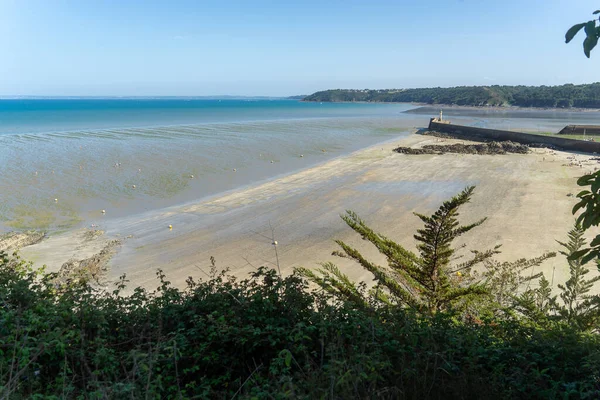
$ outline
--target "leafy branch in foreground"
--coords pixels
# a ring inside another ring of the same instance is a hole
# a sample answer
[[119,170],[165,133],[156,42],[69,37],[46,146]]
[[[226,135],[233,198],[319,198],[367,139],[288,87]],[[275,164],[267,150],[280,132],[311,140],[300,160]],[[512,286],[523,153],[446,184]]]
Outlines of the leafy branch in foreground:
[[547,253],[539,257],[531,259],[521,259],[509,262],[500,262],[494,259],[486,260],[485,265],[485,269],[482,276],[495,304],[501,307],[509,307],[513,305],[513,298],[525,285],[543,276],[543,272],[534,273],[536,267],[549,258],[555,256],[555,253]]
[[[575,196],[581,200],[574,206],[572,212],[574,215],[582,209],[581,213],[577,218],[576,223],[584,231],[592,227],[600,225],[600,170],[593,173],[584,175],[577,180],[577,184],[582,187],[589,186],[589,189],[580,192]],[[581,263],[584,264],[594,259],[600,259],[600,233],[590,242],[590,247],[580,248],[569,256],[570,259],[574,259],[581,258]]]
[[[371,299],[382,304],[408,307],[421,312],[435,313],[463,306],[472,299],[491,294],[485,279],[474,279],[473,268],[489,260],[498,253],[499,246],[483,252],[472,251],[472,258],[463,263],[453,264],[455,249],[451,246],[454,240],[482,224],[485,218],[468,225],[460,225],[458,221],[459,208],[470,201],[474,187],[468,187],[458,195],[443,203],[433,215],[429,216],[415,213],[424,223],[424,228],[418,230],[416,235],[418,254],[413,253],[397,243],[374,231],[352,211],[348,211],[342,218],[352,229],[374,245],[387,259],[388,263],[387,267],[377,265],[364,258],[358,250],[341,241],[336,241],[343,251],[333,253],[339,256],[352,259],[373,274],[376,285],[370,292]],[[315,272],[303,268],[297,269],[300,273],[326,290],[354,303],[363,305],[370,302],[354,283],[335,266],[328,264]],[[529,261],[523,260],[507,266],[528,268],[541,262],[555,254],[547,254],[538,259]]]
[[569,268],[569,279],[563,284],[558,284],[559,294],[553,296],[550,284],[543,275],[539,282],[539,287],[527,291],[520,296],[514,298],[518,310],[534,322],[546,324],[551,321],[563,323],[580,331],[588,331],[597,329],[600,321],[600,296],[590,294],[594,284],[600,280],[600,276],[596,276],[589,279],[585,276],[591,272],[585,267],[586,263],[581,255],[581,248],[585,246],[586,242],[583,236],[585,231],[582,227],[576,224],[574,228],[568,233],[569,242],[557,242],[565,249],[560,252],[567,257]]
[[[583,42],[583,47],[584,53],[589,59],[591,52],[597,44],[600,37],[600,26],[596,26],[599,19],[597,17],[592,20],[582,23],[577,24],[573,26],[567,31],[565,35],[565,40],[567,44],[583,29],[586,35],[586,37]],[[597,10],[592,13],[596,15],[600,14],[600,10]]]
[[[600,276],[596,276],[586,280],[586,276],[590,271],[584,265],[583,258],[568,259],[570,275],[564,285],[559,284],[558,286],[561,291],[560,297],[563,303],[559,310],[559,315],[569,324],[575,324],[582,330],[597,327],[597,323],[600,322],[600,296],[589,294],[594,284],[600,280]],[[569,233],[569,243],[558,242],[566,249],[560,253],[567,256],[574,254],[586,244],[585,240],[583,236],[585,231],[581,227],[576,225]]]

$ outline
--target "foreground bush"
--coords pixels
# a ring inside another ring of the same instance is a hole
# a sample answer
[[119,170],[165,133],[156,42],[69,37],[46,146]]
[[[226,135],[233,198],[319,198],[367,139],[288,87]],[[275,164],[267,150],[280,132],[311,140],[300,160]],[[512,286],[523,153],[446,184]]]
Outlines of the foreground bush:
[[577,333],[563,327],[542,330],[513,319],[465,324],[448,312],[421,316],[399,308],[359,309],[321,294],[308,291],[306,281],[295,275],[280,280],[273,270],[259,269],[247,280],[237,281],[220,273],[205,283],[189,280],[187,290],[173,289],[159,271],[159,288],[152,293],[138,288],[130,295],[122,295],[125,279],[114,292],[98,291],[78,282],[58,289],[53,283],[53,276],[36,270],[14,258],[2,255],[0,263],[0,394],[1,398],[226,398],[327,398],[490,399],[513,398],[597,398],[600,388],[600,342],[597,335]]

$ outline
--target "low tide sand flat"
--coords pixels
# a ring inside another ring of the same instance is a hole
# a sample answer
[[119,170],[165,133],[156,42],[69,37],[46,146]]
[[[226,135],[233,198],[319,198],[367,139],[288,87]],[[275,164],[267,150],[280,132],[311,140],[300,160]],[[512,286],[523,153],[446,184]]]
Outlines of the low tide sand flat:
[[[555,239],[562,240],[573,223],[572,208],[575,200],[567,195],[577,189],[575,179],[585,170],[593,170],[597,163],[590,155],[575,155],[583,166],[569,166],[573,154],[536,148],[530,154],[482,155],[445,154],[441,155],[404,155],[391,152],[398,146],[418,146],[440,142],[438,138],[413,134],[401,139],[368,148],[306,170],[204,201],[109,221],[104,239],[130,237],[111,261],[108,282],[126,272],[133,285],[156,287],[154,272],[161,267],[173,283],[182,287],[188,276],[204,276],[198,267],[206,271],[213,255],[221,268],[229,268],[233,274],[243,276],[262,265],[274,266],[275,257],[271,236],[274,230],[282,271],[289,274],[295,266],[315,267],[318,262],[335,261],[354,279],[367,279],[369,275],[352,263],[330,256],[336,248],[333,237],[367,249],[365,253],[383,262],[379,255],[346,227],[338,216],[347,209],[354,210],[378,231],[412,248],[414,243],[412,235],[421,224],[412,212],[432,212],[444,200],[468,185],[478,186],[472,202],[463,209],[462,218],[467,221],[487,216],[488,222],[462,239],[470,248],[482,250],[502,243],[501,260],[510,260],[559,249]],[[56,269],[69,254],[71,231],[22,250],[25,257],[32,256]],[[548,277],[554,272],[555,279],[562,280],[567,272],[565,261],[557,257],[543,264]],[[445,143],[465,142],[445,139]],[[178,227],[172,230],[165,228],[170,225]],[[543,222],[545,229],[541,232],[539,227]]]
[[425,117],[400,113],[412,105],[364,105],[332,104],[323,106],[283,100],[268,101],[148,100],[3,100],[0,106],[0,160],[14,160],[0,163],[0,231],[42,229],[51,233],[93,224],[103,209],[113,219],[193,201],[302,169],[399,135],[411,128],[427,121]]
[[[0,232],[34,230],[48,232],[43,242],[22,249],[23,257],[58,271],[67,260],[85,260],[97,254],[113,240],[121,241],[105,273],[107,283],[126,272],[133,285],[156,286],[155,271],[162,267],[171,281],[182,287],[188,275],[201,276],[212,255],[220,266],[242,277],[260,265],[275,265],[274,240],[284,273],[299,265],[311,267],[330,259],[347,268],[350,276],[357,279],[368,277],[360,267],[331,257],[336,237],[355,244],[363,244],[338,217],[348,208],[355,211],[377,230],[413,249],[413,233],[421,224],[412,212],[432,212],[440,203],[469,185],[478,185],[472,202],[462,212],[466,221],[488,215],[489,220],[462,242],[480,250],[503,244],[501,259],[509,260],[557,249],[556,239],[563,240],[572,223],[571,211],[576,177],[598,165],[587,156],[535,149],[531,154],[481,155],[452,154],[408,155],[393,153],[393,148],[439,144],[439,138],[411,134],[418,127],[425,127],[432,115],[404,113],[416,106],[408,104],[320,104],[291,101],[213,101],[111,100],[87,103],[94,112],[81,111],[82,102],[45,101],[11,105],[25,110],[0,109],[0,158],[19,160],[12,163],[0,163]],[[571,123],[597,123],[594,113],[496,112],[477,113],[454,109],[452,121],[473,126],[547,131]],[[559,276],[566,272],[564,261],[556,259],[546,262],[543,267]],[[88,230],[105,232],[89,239]],[[447,139],[446,143],[466,143]]]

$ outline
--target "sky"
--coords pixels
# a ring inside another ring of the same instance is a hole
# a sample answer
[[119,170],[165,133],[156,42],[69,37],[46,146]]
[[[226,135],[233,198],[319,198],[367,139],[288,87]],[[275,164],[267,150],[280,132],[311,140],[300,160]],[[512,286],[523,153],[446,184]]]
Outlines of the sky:
[[170,96],[243,95],[283,96],[305,94],[332,88],[403,88],[472,85],[548,85],[600,82],[600,47],[589,60],[583,55],[581,34],[570,45],[564,44],[564,33],[573,24],[589,20],[600,4],[597,0],[217,0],[0,0],[0,96]]

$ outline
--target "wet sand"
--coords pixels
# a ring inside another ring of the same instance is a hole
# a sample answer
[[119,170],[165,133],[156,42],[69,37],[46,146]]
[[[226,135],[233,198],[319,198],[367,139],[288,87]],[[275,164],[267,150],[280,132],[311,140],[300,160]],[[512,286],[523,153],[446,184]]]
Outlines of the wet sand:
[[[376,230],[414,250],[413,233],[422,225],[412,212],[432,213],[443,201],[469,185],[478,186],[471,202],[462,209],[461,220],[465,223],[487,216],[489,221],[459,240],[456,244],[467,243],[467,249],[484,250],[502,243],[501,261],[538,256],[545,252],[559,250],[556,240],[564,240],[574,221],[571,210],[576,200],[567,193],[577,193],[576,178],[598,165],[591,155],[574,155],[583,162],[583,168],[567,166],[574,154],[535,148],[532,154],[482,155],[405,155],[393,153],[392,149],[398,146],[417,146],[439,142],[437,138],[412,134],[406,137],[362,150],[315,167],[252,187],[218,196],[211,199],[134,216],[107,221],[102,228],[107,233],[90,241],[82,229],[52,236],[41,243],[21,249],[22,256],[39,264],[47,264],[49,271],[58,270],[63,263],[72,258],[81,259],[95,254],[111,240],[122,239],[122,246],[110,263],[106,278],[107,285],[126,273],[131,285],[155,288],[158,284],[154,273],[161,268],[173,284],[182,288],[187,277],[205,278],[213,255],[218,266],[242,277],[262,265],[275,267],[277,258],[283,273],[290,273],[296,266],[317,267],[319,262],[334,261],[354,280],[367,280],[371,276],[353,262],[330,255],[337,248],[332,239],[341,239],[363,250],[365,254],[382,263],[384,259],[344,224],[338,216],[348,209],[355,211]],[[549,279],[555,274],[555,282],[562,282],[569,271],[565,259],[558,257],[545,262],[542,267]],[[276,252],[272,242],[273,236],[278,243]],[[446,144],[466,141],[444,140]]]
[[[115,129],[94,129],[94,121],[89,121],[90,127],[86,130],[13,134],[7,133],[6,121],[0,118],[0,160],[11,160],[0,164],[0,234],[10,231],[43,230],[53,233],[104,222],[108,218],[119,218],[194,201],[301,170],[397,136],[427,123],[427,117],[401,114],[410,105],[356,106],[334,106],[346,116],[321,118],[320,105],[311,105],[313,111],[305,110],[295,102],[283,102],[291,104],[298,119],[286,119],[285,111],[271,113],[281,119],[252,121],[235,120],[248,115],[233,106],[214,106],[230,110],[231,122],[180,125],[186,119],[170,114],[174,125],[127,128],[126,122],[117,118],[113,122]],[[113,115],[106,110],[99,113],[96,118]],[[29,125],[23,120],[19,128],[24,129]],[[34,120],[43,116],[34,113],[30,118]],[[267,108],[272,107],[268,101],[260,103]],[[64,114],[55,117],[68,121]],[[106,216],[100,214],[103,209],[107,210]]]

